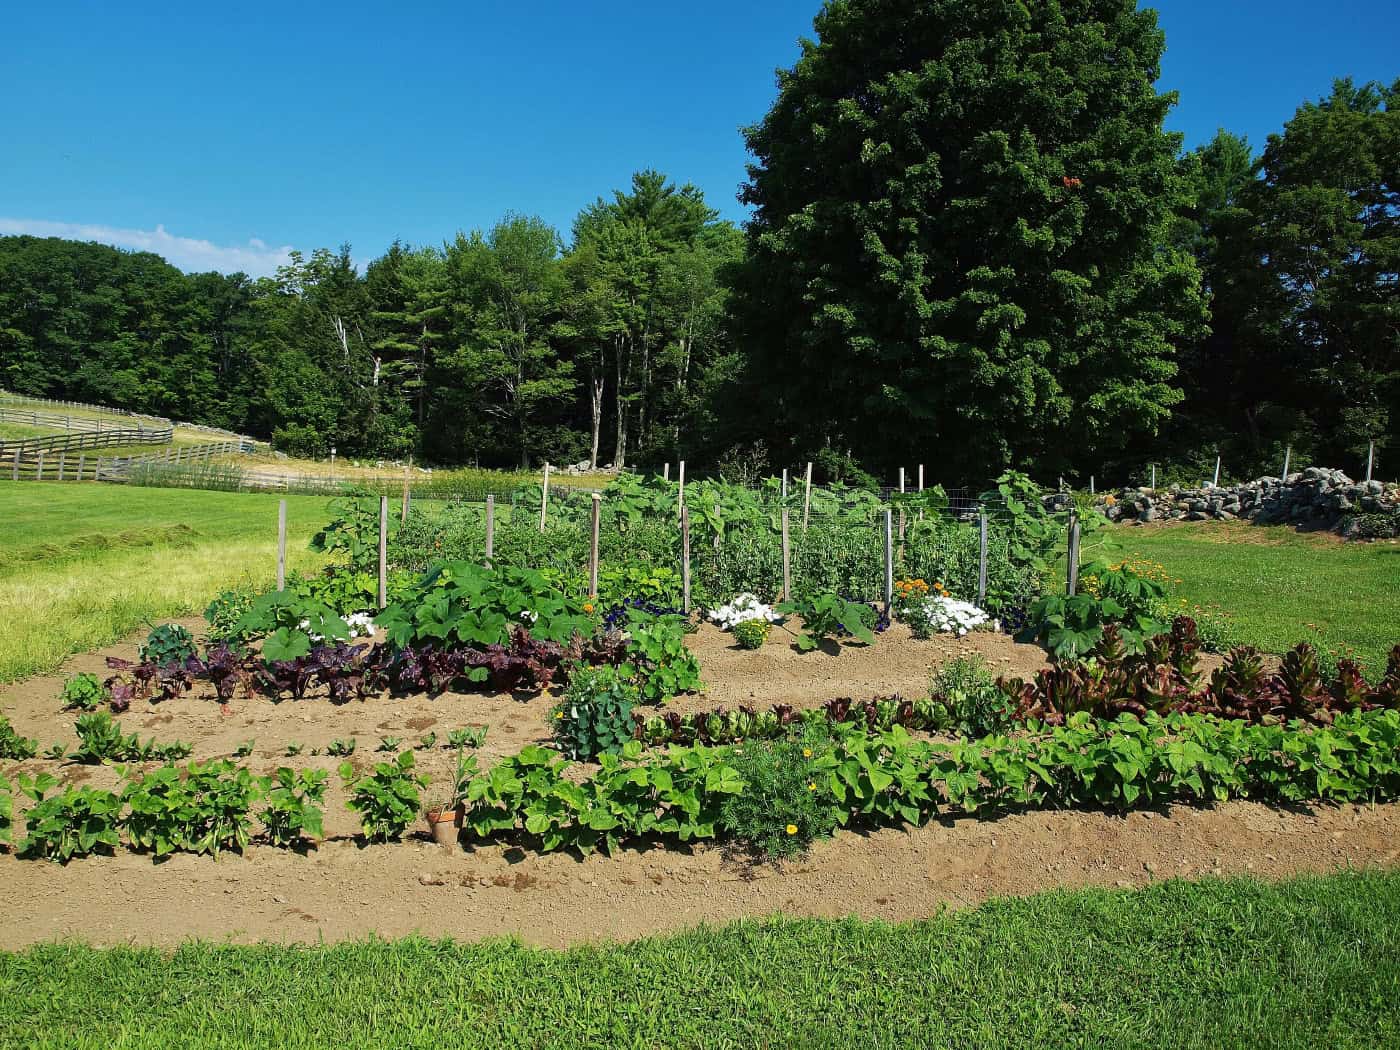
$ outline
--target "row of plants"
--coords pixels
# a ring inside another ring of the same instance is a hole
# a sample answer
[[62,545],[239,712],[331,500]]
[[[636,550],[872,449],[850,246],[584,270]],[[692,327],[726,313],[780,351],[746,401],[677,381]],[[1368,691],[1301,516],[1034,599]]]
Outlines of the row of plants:
[[1104,627],[1096,644],[1083,658],[1057,658],[1030,681],[1003,679],[998,686],[1011,702],[1009,717],[1016,721],[1036,720],[1060,724],[1079,712],[1107,718],[1121,714],[1199,713],[1252,722],[1285,722],[1296,719],[1326,725],[1347,712],[1400,708],[1400,644],[1391,649],[1385,673],[1372,684],[1353,660],[1343,658],[1329,672],[1312,643],[1300,643],[1283,656],[1274,672],[1267,670],[1264,657],[1255,647],[1233,648],[1212,675],[1204,676],[1200,663],[1202,644],[1195,620],[1182,616],[1174,619],[1169,630],[1144,639],[1136,649],[1127,645],[1126,632],[1111,624]]
[[936,816],[967,814],[988,817],[1023,809],[1083,807],[1116,809],[1243,798],[1285,802],[1382,800],[1400,793],[1400,711],[1376,710],[1340,714],[1330,726],[1250,723],[1194,714],[1122,716],[1110,721],[1080,713],[1057,727],[1033,722],[1024,734],[955,742],[916,740],[900,726],[874,734],[862,727],[805,724],[799,733],[727,747],[679,746],[651,753],[635,740],[599,757],[597,769],[584,774],[548,748],[529,747],[470,781],[463,825],[473,839],[516,838],[542,850],[612,851],[627,843],[729,837],[768,855],[789,853],[840,827],[921,824]]

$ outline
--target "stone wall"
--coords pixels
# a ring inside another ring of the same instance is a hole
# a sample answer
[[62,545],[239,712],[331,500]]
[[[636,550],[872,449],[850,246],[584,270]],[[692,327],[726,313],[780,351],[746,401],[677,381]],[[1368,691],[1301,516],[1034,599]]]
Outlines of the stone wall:
[[1340,470],[1311,467],[1283,478],[1267,477],[1234,486],[1191,488],[1172,487],[1155,490],[1130,488],[1100,495],[1097,504],[1111,520],[1146,523],[1156,521],[1245,520],[1259,524],[1284,524],[1337,530],[1344,536],[1365,534],[1363,515],[1382,515],[1392,518],[1396,532],[1400,535],[1400,487],[1379,482],[1355,482]]

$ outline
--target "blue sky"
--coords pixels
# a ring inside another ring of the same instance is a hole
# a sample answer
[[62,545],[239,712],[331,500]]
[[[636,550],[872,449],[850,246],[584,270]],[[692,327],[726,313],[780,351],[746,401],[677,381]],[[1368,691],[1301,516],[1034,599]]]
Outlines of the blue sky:
[[[738,128],[761,117],[774,95],[773,69],[795,61],[798,36],[808,34],[819,0],[711,0],[695,4],[616,2],[294,3],[269,4],[27,3],[10,0],[0,22],[0,231],[79,236],[159,251],[184,268],[271,272],[287,249],[350,244],[361,261],[379,254],[397,236],[411,243],[438,243],[460,230],[489,225],[508,210],[540,215],[566,232],[577,209],[648,166],[697,184],[724,215],[741,222],[745,214],[735,197],[747,160]],[[1170,124],[1194,145],[1222,126],[1247,134],[1257,147],[1306,99],[1326,94],[1333,76],[1391,80],[1400,75],[1400,4],[1390,0],[1163,0],[1157,5],[1169,44],[1161,85],[1182,95]]]

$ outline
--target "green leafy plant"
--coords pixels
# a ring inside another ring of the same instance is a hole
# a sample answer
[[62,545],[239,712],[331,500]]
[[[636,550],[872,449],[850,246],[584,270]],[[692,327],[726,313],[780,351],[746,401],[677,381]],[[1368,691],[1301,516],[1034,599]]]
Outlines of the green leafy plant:
[[382,736],[375,751],[382,752],[392,752],[397,753],[401,746],[402,742],[402,738],[393,736]]
[[841,816],[819,771],[825,755],[830,751],[830,739],[811,729],[794,738],[748,742],[732,750],[730,760],[743,788],[722,801],[718,823],[726,836],[743,844],[752,854],[763,859],[781,859],[804,853],[816,838],[829,837],[841,823]]
[[438,737],[435,731],[431,731],[420,736],[414,747],[415,750],[423,751],[432,749],[436,745]]
[[191,763],[182,769],[168,764],[130,779],[121,796],[128,810],[124,823],[132,847],[153,852],[157,859],[177,850],[215,855],[225,851],[242,852],[251,838],[252,805],[265,793],[268,781],[227,759],[201,763]]
[[4,776],[0,774],[0,843],[8,844],[13,841],[13,812],[12,785]]
[[301,754],[305,746],[302,742],[291,742],[286,745],[285,754],[288,757],[295,757]]
[[16,732],[6,716],[0,713],[0,759],[21,761],[34,758],[38,751],[38,740],[24,737]]
[[748,650],[756,650],[762,647],[769,635],[772,625],[766,620],[757,619],[744,621],[735,624],[731,630],[736,642],[740,648]]
[[471,782],[478,772],[476,756],[467,754],[459,748],[455,753],[453,776],[450,790],[446,794],[435,797],[424,806],[425,813],[431,815],[454,811],[464,806],[468,798]]
[[698,659],[684,644],[684,623],[676,616],[651,617],[634,611],[627,631],[626,660],[621,669],[636,682],[640,700],[645,703],[662,703],[679,694],[698,691],[703,688]]
[[550,713],[550,722],[556,745],[562,753],[574,759],[591,760],[601,754],[618,752],[634,735],[633,707],[640,701],[640,692],[625,670],[605,665],[596,667],[582,666],[574,669],[563,697]]
[[87,711],[93,711],[110,699],[110,693],[96,674],[89,672],[82,672],[69,677],[65,682],[61,696],[65,709],[77,709]]
[[787,615],[795,614],[801,618],[803,631],[797,637],[797,646],[804,652],[817,648],[822,642],[850,637],[866,644],[874,644],[874,635],[872,631],[876,618],[875,611],[868,605],[847,600],[832,593],[822,593],[810,597],[786,602],[777,607],[777,611]]
[[347,757],[353,754],[357,747],[357,741],[353,738],[347,739],[335,739],[326,747],[326,754],[336,757]]
[[242,758],[249,757],[253,753],[255,746],[255,740],[250,739],[236,746],[235,753],[235,757]]
[[245,618],[257,597],[252,588],[244,587],[221,591],[209,604],[203,613],[208,624],[207,637],[212,643],[221,641],[238,648],[245,646],[254,636],[248,632]]
[[477,749],[483,745],[487,737],[488,725],[474,725],[451,730],[448,737],[449,745],[456,749],[468,748]]
[[973,738],[980,738],[1004,731],[1012,722],[1013,704],[997,686],[995,678],[983,657],[975,655],[956,657],[938,669],[931,682],[931,696],[946,709],[950,726],[962,735]]
[[194,638],[190,631],[181,625],[172,622],[153,627],[139,651],[141,659],[162,666],[183,662],[195,656],[195,645]]
[[188,756],[193,751],[189,744],[177,741],[162,745],[152,739],[142,742],[136,733],[124,734],[121,726],[106,710],[79,715],[75,723],[75,731],[80,741],[72,756],[74,761],[85,764],[144,761],[153,759],[177,760]]
[[[312,550],[342,557],[352,568],[367,571],[375,569],[378,553],[379,523],[379,502],[377,498],[355,495],[331,501],[330,508],[333,518],[311,538],[310,545]],[[397,517],[391,515],[389,521],[389,539],[396,533],[399,523]]]
[[350,792],[346,806],[360,816],[362,835],[370,842],[397,841],[420,813],[420,791],[428,785],[428,778],[417,773],[413,751],[403,751],[394,761],[377,763],[367,775],[358,778],[351,763],[342,763],[339,770],[342,781]]
[[259,815],[270,844],[285,848],[295,848],[307,840],[320,839],[323,834],[323,807],[327,776],[324,770],[295,770],[280,766],[268,782],[263,799],[265,804]]
[[20,847],[22,855],[66,862],[97,852],[112,852],[120,843],[118,828],[121,805],[120,797],[112,791],[68,785],[57,795],[47,796],[47,792],[57,784],[56,778],[46,772],[33,779],[21,774],[17,781],[20,791],[36,803],[25,813],[26,835]]

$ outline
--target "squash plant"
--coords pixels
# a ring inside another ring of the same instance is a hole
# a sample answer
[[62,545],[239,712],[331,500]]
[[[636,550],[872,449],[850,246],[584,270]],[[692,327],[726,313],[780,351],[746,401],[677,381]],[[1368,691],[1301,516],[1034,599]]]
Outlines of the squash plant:
[[418,816],[420,808],[420,791],[428,785],[428,778],[416,772],[414,752],[404,750],[394,761],[377,763],[367,775],[357,778],[353,765],[345,761],[339,768],[340,777],[351,794],[345,805],[360,816],[362,833],[367,840],[373,842],[397,841]]
[[287,767],[279,767],[267,783],[264,798],[264,806],[259,815],[270,843],[276,846],[288,848],[295,847],[307,839],[314,840],[323,836],[323,806],[327,776],[324,770],[293,770]]
[[876,612],[871,606],[848,600],[827,591],[812,597],[789,601],[777,606],[777,611],[786,615],[796,614],[802,619],[803,632],[797,636],[797,646],[804,652],[817,648],[824,640],[850,637],[869,645],[875,641],[872,629],[876,620]]
[[110,791],[67,785],[58,795],[48,796],[47,792],[58,783],[51,774],[44,773],[33,779],[22,774],[18,779],[19,790],[36,803],[25,814],[27,834],[20,848],[21,854],[66,862],[95,852],[115,849],[120,843],[118,823],[121,804],[118,795]]

